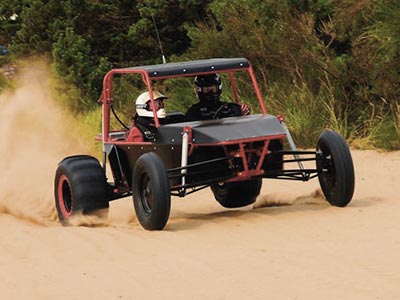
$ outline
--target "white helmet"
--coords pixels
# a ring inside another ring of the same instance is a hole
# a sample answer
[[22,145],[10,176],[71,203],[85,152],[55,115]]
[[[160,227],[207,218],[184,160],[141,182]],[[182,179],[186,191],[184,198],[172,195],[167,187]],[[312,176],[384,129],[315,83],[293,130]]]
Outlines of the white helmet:
[[[136,100],[136,110],[137,114],[141,117],[154,117],[153,112],[151,106],[150,96],[148,91],[146,91],[139,95]],[[165,118],[166,114],[163,103],[163,100],[167,99],[167,97],[157,91],[153,91],[154,102],[155,102],[157,114],[158,118]]]

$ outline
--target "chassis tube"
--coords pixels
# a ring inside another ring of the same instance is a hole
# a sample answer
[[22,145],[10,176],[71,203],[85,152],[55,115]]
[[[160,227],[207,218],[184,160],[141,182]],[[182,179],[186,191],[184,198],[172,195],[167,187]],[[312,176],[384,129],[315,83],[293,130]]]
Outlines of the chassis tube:
[[[282,119],[281,123],[286,133],[287,140],[292,151],[296,152],[297,150],[296,146],[290,132],[285,124],[285,123]],[[304,171],[304,167],[301,161],[299,160],[300,158],[298,154],[293,154],[293,155],[299,166],[299,167],[303,172],[303,178],[307,177],[307,175]]]
[[[183,174],[183,175],[187,173],[187,169],[183,167],[185,167],[187,166],[188,158],[188,149],[189,139],[189,135],[188,131],[184,130],[183,132],[182,139],[182,143],[181,162],[181,166],[183,169],[181,170],[181,174]],[[186,190],[184,187],[186,183],[185,178],[185,176],[182,176],[182,187],[179,191],[179,194],[183,196],[182,197],[185,195],[186,191]]]

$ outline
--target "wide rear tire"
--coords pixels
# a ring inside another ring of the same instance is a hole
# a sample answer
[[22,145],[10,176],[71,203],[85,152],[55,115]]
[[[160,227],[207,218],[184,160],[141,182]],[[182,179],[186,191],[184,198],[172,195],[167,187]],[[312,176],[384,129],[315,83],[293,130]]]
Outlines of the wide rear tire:
[[171,201],[169,180],[168,178],[167,171],[161,159],[154,153],[146,153],[139,157],[135,165],[133,173],[133,180],[132,184],[133,190],[133,201],[137,217],[142,226],[148,230],[162,230],[166,224],[168,220],[170,212]]
[[97,159],[90,156],[82,155],[68,157],[61,161],[58,166],[55,177],[55,204],[60,222],[65,226],[71,225],[70,218],[79,213],[86,215],[93,214],[99,210],[103,210],[102,216],[106,216],[108,211],[109,204],[108,191],[108,187],[104,172]]
[[340,134],[332,131],[324,131],[319,138],[317,145],[317,159],[316,163],[317,167],[319,181],[323,192],[328,202],[334,206],[344,207],[351,201],[354,191],[354,169],[351,154],[349,148],[344,139]]
[[262,179],[260,178],[244,181],[228,183],[216,183],[211,185],[211,189],[213,193],[215,198],[223,207],[230,208],[236,208],[246,206],[254,203],[258,195],[259,195],[262,184]]

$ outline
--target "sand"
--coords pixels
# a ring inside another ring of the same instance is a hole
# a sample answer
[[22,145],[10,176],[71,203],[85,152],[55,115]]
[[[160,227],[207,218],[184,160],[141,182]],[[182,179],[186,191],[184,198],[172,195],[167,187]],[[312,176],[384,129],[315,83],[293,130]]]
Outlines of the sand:
[[276,299],[400,299],[400,203],[398,195],[400,191],[400,152],[382,153],[375,151],[352,151],[356,174],[356,190],[352,202],[345,208],[332,207],[320,196],[318,180],[303,182],[264,180],[262,191],[255,205],[233,210],[222,208],[213,198],[211,191],[207,189],[183,198],[173,198],[170,218],[165,230],[158,232],[149,232],[141,228],[136,219],[131,197],[111,202],[109,217],[105,223],[90,218],[81,223],[89,226],[62,227],[57,220],[53,202],[53,181],[57,162],[67,155],[85,153],[87,146],[80,138],[78,131],[54,102],[48,91],[48,69],[45,64],[32,64],[20,72],[20,87],[14,93],[0,96],[1,173],[0,190],[0,299]]

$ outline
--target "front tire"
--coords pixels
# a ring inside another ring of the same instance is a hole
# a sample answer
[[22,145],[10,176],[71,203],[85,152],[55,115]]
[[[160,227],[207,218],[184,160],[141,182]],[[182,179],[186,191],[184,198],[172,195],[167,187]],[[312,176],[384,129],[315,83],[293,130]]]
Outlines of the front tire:
[[81,213],[85,215],[92,214],[99,210],[108,210],[109,205],[108,198],[108,188],[104,172],[97,159],[90,156],[81,155],[68,157],[60,162],[57,169],[55,179],[55,204],[60,222],[65,226],[71,225],[70,220],[76,214]]
[[228,208],[236,208],[246,206],[254,203],[261,190],[262,182],[261,178],[244,181],[228,183],[216,183],[211,185],[211,189],[213,193],[215,198],[223,207]]
[[319,181],[323,192],[328,202],[334,206],[344,207],[351,201],[354,191],[354,169],[351,154],[348,146],[341,135],[332,131],[324,131],[319,138],[317,145],[317,159],[316,163],[317,167]]
[[148,230],[162,230],[166,224],[168,220],[170,212],[171,201],[169,180],[168,178],[167,171],[161,159],[154,153],[146,153],[139,157],[135,165],[133,173],[133,180],[132,184],[133,190],[133,201],[137,217],[142,226]]

